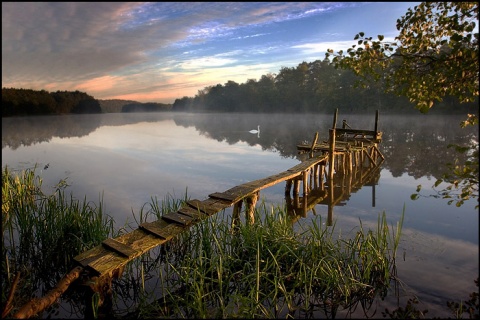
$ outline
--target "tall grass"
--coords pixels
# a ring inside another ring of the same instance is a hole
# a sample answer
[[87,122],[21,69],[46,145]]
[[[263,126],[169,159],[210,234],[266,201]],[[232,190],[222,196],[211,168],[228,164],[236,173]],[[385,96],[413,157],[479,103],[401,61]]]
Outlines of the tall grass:
[[[268,318],[289,317],[294,318],[335,317],[338,311],[353,310],[359,305],[367,312],[374,300],[385,296],[395,275],[395,257],[402,226],[401,220],[395,228],[389,228],[385,213],[379,215],[376,230],[365,230],[361,221],[355,232],[348,237],[333,236],[335,227],[324,226],[320,216],[307,224],[294,227],[285,207],[268,207],[262,202],[255,211],[255,224],[241,224],[232,230],[230,215],[220,213],[193,226],[186,232],[128,264],[123,277],[114,283],[114,295],[117,307],[116,312],[127,318],[137,317],[214,318]],[[47,291],[70,268],[73,256],[96,245],[109,236],[115,237],[114,222],[104,212],[102,199],[98,204],[65,196],[66,181],[61,181],[53,194],[47,195],[42,190],[42,181],[32,168],[15,175],[5,167],[2,173],[2,278],[2,303],[6,299],[12,275],[21,270],[23,276],[16,304],[22,305],[22,299],[27,300],[43,285]],[[139,224],[179,209],[188,198],[186,192],[184,199],[177,200],[167,195],[162,201],[155,197],[141,208],[137,217],[134,213],[135,222]]]
[[98,204],[87,202],[86,197],[81,201],[65,194],[65,189],[67,185],[65,180],[60,181],[52,194],[45,194],[42,188],[42,179],[36,172],[36,167],[19,172],[12,172],[5,166],[2,170],[2,277],[2,301],[4,301],[13,275],[20,271],[22,282],[22,289],[19,293],[19,300],[27,299],[39,293],[37,289],[49,290],[73,265],[72,258],[83,251],[97,245],[106,238],[114,234],[114,221],[104,213],[103,199],[100,199]]
[[138,307],[135,316],[150,317],[223,318],[267,318],[288,317],[299,318],[325,316],[334,318],[339,310],[353,312],[359,305],[367,312],[375,298],[384,298],[395,276],[395,256],[402,225],[401,220],[393,230],[388,226],[385,213],[379,215],[377,229],[365,230],[361,221],[356,231],[347,238],[333,237],[334,227],[324,226],[319,215],[313,222],[294,230],[286,209],[282,207],[268,208],[263,204],[255,211],[257,224],[242,224],[233,232],[230,219],[219,214],[195,225],[176,239],[169,251],[165,252],[165,262],[157,266],[162,295],[159,300],[153,291],[143,293],[152,302]]

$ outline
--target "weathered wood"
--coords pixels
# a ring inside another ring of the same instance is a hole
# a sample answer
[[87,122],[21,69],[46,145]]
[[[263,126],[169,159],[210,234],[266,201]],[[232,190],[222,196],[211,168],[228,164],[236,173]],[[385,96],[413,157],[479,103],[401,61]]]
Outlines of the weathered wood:
[[177,223],[186,226],[190,225],[195,219],[189,216],[183,215],[176,212],[172,212],[162,216],[162,220],[163,219],[167,221]]
[[66,291],[71,283],[80,277],[80,276],[83,271],[83,267],[75,267],[58,282],[57,285],[44,296],[41,298],[34,298],[28,303],[21,307],[14,316],[13,318],[18,319],[24,319],[29,318],[41,312],[51,305],[56,302],[59,297]]
[[138,252],[137,251],[122,243],[117,241],[114,239],[108,238],[110,239],[103,240],[102,245],[109,249],[114,251],[128,258],[130,258],[138,254]]
[[249,224],[253,224],[255,221],[255,214],[254,216],[255,210],[255,206],[259,196],[259,192],[257,191],[250,196],[246,198],[247,206],[247,213],[246,217]]
[[379,157],[383,160],[385,160],[385,158],[378,148],[377,146],[373,146],[373,147],[376,151]]
[[303,181],[303,195],[306,196],[308,195],[308,176],[309,170],[304,170],[302,174]]
[[181,208],[177,211],[177,212],[181,214],[186,215],[192,218],[194,222],[197,222],[206,218],[208,215],[198,209],[195,209],[189,206],[185,206]]
[[192,200],[190,200],[186,202],[188,206],[189,206],[194,209],[199,210],[204,213],[210,216],[218,212],[217,208],[209,206],[206,203],[196,199]]
[[138,226],[143,230],[160,238],[167,240],[167,241],[181,232],[185,230],[185,228],[175,223],[168,223],[166,226],[165,223],[161,224],[158,222],[164,222],[161,220],[149,223],[144,223]]
[[311,145],[310,150],[310,158],[312,158],[314,153],[316,144],[318,139],[319,134],[318,131],[317,131],[314,136],[314,138]]
[[336,108],[335,111],[333,120],[332,129],[336,129],[336,126],[338,114],[338,108]]
[[335,129],[330,129],[329,132],[330,145],[329,146],[329,160],[328,158],[329,164],[329,176],[328,174],[329,179],[333,179],[334,171],[334,160],[335,140]]

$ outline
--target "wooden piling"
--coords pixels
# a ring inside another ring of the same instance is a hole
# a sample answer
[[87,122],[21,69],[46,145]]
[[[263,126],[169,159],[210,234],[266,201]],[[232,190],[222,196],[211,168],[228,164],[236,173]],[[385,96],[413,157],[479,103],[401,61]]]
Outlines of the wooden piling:
[[247,223],[252,224],[255,222],[255,209],[256,203],[259,197],[259,192],[257,191],[246,198],[247,205],[246,212],[246,217]]
[[338,114],[338,108],[336,108],[335,111],[333,120],[332,129],[336,129],[336,126]]
[[334,171],[334,164],[335,156],[334,158],[335,148],[335,130],[334,128],[329,130],[329,143],[330,141],[329,148],[329,170],[328,179],[333,179]]

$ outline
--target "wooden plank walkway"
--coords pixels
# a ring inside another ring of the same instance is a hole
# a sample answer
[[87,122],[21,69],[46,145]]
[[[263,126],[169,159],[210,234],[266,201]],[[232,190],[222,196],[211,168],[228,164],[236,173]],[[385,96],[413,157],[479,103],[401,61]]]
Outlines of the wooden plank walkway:
[[225,191],[210,194],[208,199],[202,201],[198,200],[191,200],[176,212],[172,212],[165,215],[159,220],[141,224],[138,229],[113,239],[106,239],[102,244],[76,256],[74,260],[80,265],[89,270],[98,276],[110,275],[117,269],[121,268],[130,261],[152,249],[170,240],[194,224],[224,209],[240,202],[245,198],[275,184],[300,177],[305,177],[313,167],[327,161],[328,155],[324,154],[307,160],[283,172],[261,179],[256,180],[239,185]]
[[[189,200],[177,211],[166,214],[156,221],[143,223],[136,229],[131,232],[112,239],[106,239],[100,245],[78,255],[73,259],[78,265],[60,281],[66,283],[60,292],[55,288],[49,293],[58,296],[63,293],[74,280],[80,277],[82,284],[91,288],[86,297],[86,314],[94,315],[91,303],[94,294],[100,294],[99,306],[105,303],[111,306],[111,279],[121,276],[124,265],[152,249],[169,241],[194,224],[234,204],[232,225],[239,220],[242,203],[247,200],[247,220],[253,223],[253,212],[260,190],[284,181],[286,182],[285,191],[287,210],[297,215],[304,215],[317,204],[328,204],[327,224],[332,226],[333,208],[375,177],[384,158],[376,145],[382,140],[382,133],[377,130],[378,110],[376,113],[374,130],[353,129],[343,119],[343,129],[336,129],[338,108],[334,115],[333,127],[329,131],[329,141],[318,142],[318,132],[316,132],[312,143],[297,145],[298,153],[309,152],[309,158],[286,171],[261,179],[251,181],[224,191],[210,194],[206,200]],[[24,318],[42,311],[53,302],[46,303],[33,299],[16,314],[14,318]],[[299,182],[303,182],[303,198],[299,196]],[[348,181],[342,181],[339,187],[334,182],[348,177]],[[290,189],[294,184],[293,199],[290,198]],[[323,180],[327,175],[324,171],[328,165],[327,183]],[[367,169],[363,170],[366,162]]]
[[[311,144],[297,145],[298,152],[310,152],[310,158],[287,170],[265,178],[252,181],[231,188],[225,191],[212,193],[206,200],[191,200],[176,212],[170,212],[157,221],[141,224],[136,230],[113,239],[106,239],[102,244],[76,256],[74,260],[81,266],[98,276],[109,276],[135,258],[158,246],[163,244],[187,229],[194,224],[233,205],[233,221],[238,221],[243,201],[246,198],[248,207],[247,218],[253,219],[253,210],[258,197],[259,191],[279,183],[286,181],[285,196],[290,195],[290,187],[294,185],[294,197],[298,198],[300,181],[303,181],[303,196],[306,201],[303,208],[313,207],[315,203],[324,203],[328,200],[330,206],[340,202],[343,196],[334,196],[332,188],[328,198],[323,192],[311,198],[309,203],[307,195],[310,190],[308,180],[310,172],[312,177],[316,184],[318,174],[322,180],[324,168],[328,165],[329,169],[328,179],[333,180],[333,175],[335,170],[352,173],[353,162],[358,169],[368,159],[371,167],[376,167],[378,156],[383,161],[383,156],[377,148],[377,143],[381,141],[382,133],[377,131],[378,112],[376,112],[375,130],[351,129],[344,119],[342,129],[335,129],[337,112],[334,116],[333,129],[330,129],[330,136],[329,141],[317,143],[318,131]],[[364,179],[361,176],[358,182],[359,187]],[[350,186],[355,188],[356,184]]]

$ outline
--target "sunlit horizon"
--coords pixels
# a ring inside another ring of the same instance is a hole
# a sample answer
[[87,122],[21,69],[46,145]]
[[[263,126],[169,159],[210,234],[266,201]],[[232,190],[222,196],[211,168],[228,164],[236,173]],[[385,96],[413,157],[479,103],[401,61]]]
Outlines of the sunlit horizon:
[[43,2],[39,3],[3,2],[2,7],[2,87],[53,91],[83,91],[99,99],[122,99],[143,102],[173,103],[175,99],[195,96],[201,89],[230,81],[244,83],[251,79],[260,80],[262,75],[276,74],[284,67],[294,67],[301,63],[324,59],[327,49],[345,50],[355,44],[354,37],[359,31],[371,36],[383,35],[392,38],[397,35],[396,20],[418,3],[406,2],[380,2],[368,3],[346,2],[216,2],[196,3],[174,2],[121,3]]

